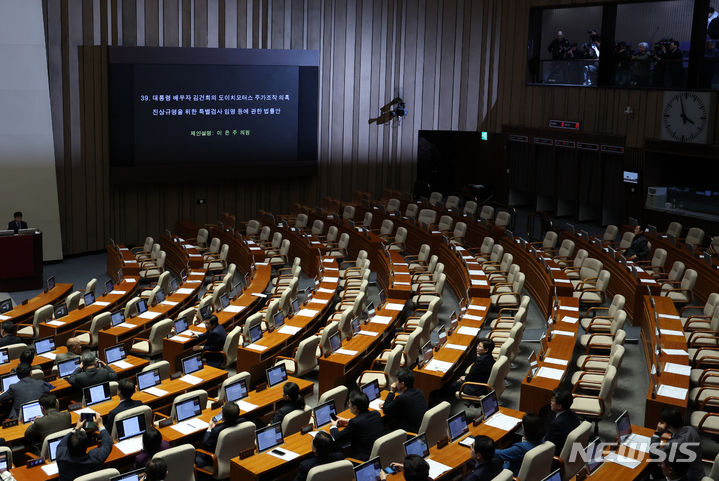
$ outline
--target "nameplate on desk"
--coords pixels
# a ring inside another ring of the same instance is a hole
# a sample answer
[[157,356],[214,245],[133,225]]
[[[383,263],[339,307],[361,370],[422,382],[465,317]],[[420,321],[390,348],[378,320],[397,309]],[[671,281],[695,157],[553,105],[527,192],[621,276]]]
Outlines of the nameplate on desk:
[[38,458],[28,460],[27,464],[27,467],[35,467],[44,464],[45,460],[42,456]]
[[165,427],[172,425],[173,421],[171,418],[167,418],[169,419],[164,419],[159,421],[158,426],[158,427],[162,428]]
[[175,380],[180,378],[182,375],[182,373],[181,372],[177,372],[175,373],[171,373],[170,378],[171,380]]
[[262,352],[268,348],[267,346],[264,346],[253,343],[246,346],[244,346],[248,349],[254,350],[255,351]]
[[68,404],[68,411],[78,411],[76,410],[82,409],[82,405],[83,404],[79,403]]

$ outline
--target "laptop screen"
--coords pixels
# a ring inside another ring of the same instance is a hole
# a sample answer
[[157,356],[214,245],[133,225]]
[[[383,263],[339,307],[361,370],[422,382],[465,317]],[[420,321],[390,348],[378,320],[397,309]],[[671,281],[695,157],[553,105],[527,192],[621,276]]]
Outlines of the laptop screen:
[[64,304],[57,306],[54,308],[54,312],[53,314],[56,320],[57,319],[61,318],[67,315],[68,311],[67,306]]
[[176,404],[176,411],[177,421],[180,422],[195,416],[199,415],[202,411],[199,395],[192,398]]
[[258,341],[263,337],[263,333],[260,324],[255,324],[257,325],[252,326],[249,331],[250,343],[254,343]]
[[261,429],[256,432],[258,451],[261,452],[275,447],[283,443],[283,436],[282,434],[281,423],[277,423]]
[[52,351],[55,349],[54,337],[47,337],[42,339],[38,339],[34,344],[36,354],[39,355]]
[[429,341],[423,345],[421,349],[422,359],[424,363],[428,362],[432,359],[433,349],[431,341]]
[[589,471],[589,474],[592,474],[596,469],[602,465],[603,461],[603,453],[601,449],[602,445],[598,437],[593,440],[587,445],[585,453],[586,453],[587,467]]
[[452,442],[468,432],[469,429],[467,424],[465,411],[462,411],[448,418],[448,425],[450,436]]
[[628,411],[625,410],[615,421],[617,428],[618,435],[621,441],[632,433],[631,423]]
[[292,310],[293,314],[296,314],[300,309],[299,299],[296,298],[292,303]]
[[248,396],[248,393],[245,379],[241,379],[233,383],[229,384],[225,387],[225,392],[227,401],[232,402],[237,401],[243,399]]
[[84,294],[83,298],[85,306],[89,306],[95,302],[95,296],[93,292],[89,292],[85,294]]
[[0,313],[5,313],[11,310],[12,310],[12,301],[11,299],[7,299],[1,302],[0,305]]
[[156,368],[149,371],[142,372],[137,374],[137,381],[138,389],[142,391],[148,388],[158,386],[161,382],[161,378],[159,368]]
[[62,439],[62,437],[56,439],[49,442],[48,445],[50,456],[50,461],[53,462],[57,459],[57,448],[60,443]]
[[6,470],[8,469],[7,454],[3,453],[4,454],[0,454],[0,470]]
[[361,329],[361,319],[357,317],[351,321],[352,329],[353,334],[358,334]]
[[336,414],[336,412],[334,400],[330,400],[318,406],[313,409],[313,413],[315,421],[316,428],[319,428],[329,423],[332,419],[331,414]]
[[113,327],[118,325],[124,322],[125,319],[123,310],[119,310],[114,312],[111,314],[111,323]]
[[57,364],[59,376],[63,378],[68,376],[72,374],[76,369],[76,368],[80,366],[80,361],[79,357],[61,362]]
[[202,355],[200,353],[182,359],[182,363],[183,373],[185,375],[191,374],[200,370],[203,369]]
[[386,294],[384,290],[382,290],[379,292],[380,302],[378,306],[377,306],[378,308],[384,305],[386,300]]
[[144,467],[139,469],[131,471],[120,475],[111,477],[109,481],[139,481],[141,476],[145,471]]
[[491,391],[490,393],[485,396],[481,399],[482,409],[484,419],[487,419],[498,411],[498,403],[495,391]]
[[105,284],[105,289],[107,293],[110,293],[114,288],[114,284],[112,280],[108,280]]
[[47,279],[47,289],[50,290],[51,290],[56,286],[55,277],[53,276]]
[[211,308],[209,304],[202,306],[199,310],[200,317],[203,321],[208,319],[210,317],[211,313]]
[[284,316],[282,312],[277,312],[274,316],[274,320],[273,318],[274,324],[276,329],[281,327],[284,323]]
[[220,302],[222,309],[224,309],[228,307],[230,303],[229,298],[227,294],[223,294],[220,298]]
[[28,423],[38,417],[42,417],[43,415],[40,405],[39,401],[32,401],[21,406],[21,414],[23,423]]
[[119,344],[105,349],[105,358],[107,363],[112,363],[120,360],[124,360],[126,357],[125,347],[124,344]]
[[144,414],[137,414],[137,415],[127,418],[115,423],[117,432],[117,438],[119,441],[142,434],[146,431],[146,420]]
[[0,349],[0,365],[5,364],[9,362],[9,358],[8,349],[7,348],[4,348]]
[[2,376],[1,380],[2,388],[2,392],[6,392],[12,384],[19,382],[19,377],[15,374],[7,374],[9,375]]
[[137,303],[138,315],[142,314],[147,311],[147,303],[145,299],[139,299],[141,300]]
[[366,462],[355,467],[354,468],[355,477],[356,481],[379,481],[381,468],[380,460],[379,456],[376,457]]
[[185,316],[185,318],[181,318],[177,320],[174,322],[175,334],[179,334],[187,330],[189,326],[188,325],[188,320]]
[[333,353],[338,350],[341,346],[341,338],[339,332],[334,332],[329,338],[330,352]]
[[177,280],[173,278],[170,282],[170,292],[174,292],[173,293],[178,290],[178,285]]
[[361,390],[366,394],[370,402],[371,402],[380,397],[380,391],[378,383],[376,379],[366,384],[361,386]]
[[404,447],[406,456],[413,454],[419,455],[421,457],[426,457],[429,455],[429,451],[426,440],[426,433],[422,433],[404,442]]
[[562,481],[561,475],[561,471],[562,470],[558,469],[549,474],[547,477],[543,478],[543,480],[541,481]]
[[163,291],[162,290],[158,290],[155,295],[155,303],[157,304],[162,303],[165,299],[165,295]]
[[288,378],[285,367],[282,363],[281,365],[267,369],[266,371],[268,387],[272,387],[278,384],[287,380]]
[[105,382],[97,385],[84,388],[84,397],[86,406],[97,404],[108,400],[111,398],[110,391],[109,382]]

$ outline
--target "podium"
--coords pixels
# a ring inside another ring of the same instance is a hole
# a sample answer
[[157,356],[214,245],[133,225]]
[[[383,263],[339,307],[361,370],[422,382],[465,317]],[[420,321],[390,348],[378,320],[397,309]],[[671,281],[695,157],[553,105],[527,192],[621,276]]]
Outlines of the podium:
[[11,292],[43,288],[43,262],[42,233],[36,230],[36,233],[4,236],[0,236],[0,291]]

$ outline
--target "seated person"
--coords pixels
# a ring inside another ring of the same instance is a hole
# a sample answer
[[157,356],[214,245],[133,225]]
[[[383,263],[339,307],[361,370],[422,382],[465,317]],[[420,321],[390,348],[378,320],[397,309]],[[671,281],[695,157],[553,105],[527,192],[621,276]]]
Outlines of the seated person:
[[549,441],[555,444],[555,456],[559,456],[565,444],[568,434],[581,424],[581,419],[570,409],[573,402],[573,397],[570,391],[561,388],[555,390],[550,401],[550,409],[555,414],[549,425],[548,430],[543,441]]
[[132,399],[132,397],[135,392],[135,383],[129,379],[123,379],[119,381],[118,388],[118,396],[121,400],[119,404],[108,413],[107,418],[107,424],[110,428],[112,430],[116,415],[124,411],[143,405],[141,401]]
[[471,452],[472,459],[475,463],[472,471],[465,479],[465,481],[490,481],[500,473],[503,469],[502,464],[498,462],[494,459],[495,451],[495,445],[493,440],[487,436],[481,435],[475,437]]
[[8,230],[13,230],[16,235],[20,229],[24,229],[28,228],[27,223],[22,220],[23,214],[19,210],[13,214],[14,220],[8,223]]
[[688,460],[682,458],[679,450],[674,458],[672,458],[671,450],[664,449],[667,457],[661,462],[660,467],[662,473],[666,481],[691,481],[694,479],[703,479],[701,478],[693,478],[690,473],[692,463],[686,462]]
[[[667,449],[672,442],[680,445],[680,448],[674,451],[675,455],[688,455],[688,451],[693,452],[695,458],[691,461],[682,463],[687,465],[687,471],[684,472],[688,481],[700,481],[704,476],[704,471],[702,463],[702,456],[701,437],[696,429],[692,426],[684,425],[684,419],[681,412],[677,409],[673,407],[665,407],[661,409],[659,419],[656,430],[651,439],[652,443],[659,443],[662,436],[669,435],[670,437],[664,446]],[[670,463],[669,468],[673,467]]]
[[310,469],[317,466],[344,459],[343,454],[335,450],[335,444],[333,438],[326,432],[322,431],[318,431],[312,442],[312,447],[313,457],[302,461],[299,466],[294,481],[306,481],[307,475]]
[[[194,331],[190,331],[193,337],[197,337],[199,342],[205,342],[205,345],[197,345],[193,347],[193,351],[213,351],[218,352],[223,350],[227,334],[223,326],[220,325],[217,317],[213,315],[206,321],[206,332],[199,335],[194,334]],[[220,368],[222,362],[222,357],[217,355],[211,355],[206,357],[206,363],[211,366]]]
[[629,248],[625,251],[625,256],[627,260],[647,260],[650,254],[650,250],[646,236],[644,235],[645,229],[642,225],[638,225],[634,227],[634,237]]
[[171,448],[169,442],[163,439],[161,433],[153,426],[149,426],[143,434],[143,449],[136,455],[133,469],[137,469],[145,467],[155,454],[159,452]]
[[[360,391],[353,391],[349,397],[349,409],[355,417],[349,420],[339,417],[335,420],[331,420],[331,428],[330,433],[340,447],[349,442],[352,457],[364,461],[368,460],[375,440],[383,435],[383,426],[380,414],[375,411],[369,411],[369,400],[366,394]],[[344,426],[343,431],[338,430],[338,426]]]
[[[203,438],[202,445],[202,449],[208,452],[214,453],[217,446],[218,438],[220,433],[223,429],[235,426],[245,421],[245,419],[239,416],[240,411],[238,405],[232,401],[223,405],[222,410],[222,421],[218,424],[211,420]],[[212,458],[200,452],[196,454],[195,464],[200,467],[212,464]]]
[[390,387],[390,392],[381,406],[385,415],[385,419],[393,429],[403,429],[410,432],[418,432],[424,415],[427,410],[427,403],[424,394],[421,390],[414,388],[414,375],[412,371],[406,368],[400,368],[397,373],[397,380]]
[[[402,464],[393,462],[389,465],[396,471],[403,471],[405,481],[430,481],[429,472],[429,465],[425,459],[418,455],[414,454],[407,456]],[[387,475],[384,470],[380,470],[380,477],[382,481],[387,480]]]
[[0,347],[6,347],[10,345],[16,344],[20,344],[25,343],[20,337],[16,336],[16,328],[13,322],[8,320],[3,322],[0,326]]
[[81,399],[84,388],[110,381],[115,381],[117,378],[115,371],[102,361],[96,358],[94,353],[90,351],[82,352],[80,357],[81,361],[81,366],[76,369],[74,373],[67,378],[68,382],[76,389],[76,399]]
[[283,398],[284,402],[274,415],[270,424],[281,423],[286,415],[295,410],[304,410],[305,406],[305,401],[303,396],[301,395],[299,386],[295,382],[288,381],[283,386]]
[[164,481],[168,474],[168,467],[166,462],[164,459],[158,458],[159,459],[154,459],[148,462],[146,466],[146,470],[144,474],[144,481]]
[[[456,382],[452,384],[452,390],[458,392],[463,382],[468,382],[487,383],[488,381],[495,361],[492,355],[495,345],[494,340],[487,338],[483,338],[478,341],[476,350],[477,356],[469,372],[465,375],[461,376]],[[467,386],[463,392],[468,395],[479,396],[487,394],[487,389],[482,386]]]
[[514,476],[517,476],[525,454],[533,448],[541,444],[544,436],[544,427],[542,419],[539,415],[532,413],[526,413],[522,420],[524,435],[525,440],[515,443],[511,446],[505,449],[495,450],[495,459],[503,463],[503,467],[512,471]]
[[94,421],[98,427],[101,445],[92,449],[88,452],[89,443],[88,436],[84,429],[85,420],[79,419],[73,431],[64,436],[57,447],[57,464],[59,476],[59,481],[72,481],[78,477],[95,472],[104,468],[104,463],[112,450],[113,444],[111,437],[103,425],[101,416],[96,415]]
[[78,338],[72,337],[66,341],[67,353],[60,353],[56,355],[55,364],[68,360],[78,358],[82,353],[82,345]]
[[31,366],[26,363],[18,364],[16,371],[19,381],[11,385],[8,390],[0,394],[0,402],[12,400],[13,404],[10,412],[9,417],[13,419],[17,419],[22,405],[28,402],[38,400],[42,395],[50,390],[48,386],[44,381],[31,378]]
[[72,427],[71,416],[69,412],[63,412],[59,411],[59,405],[56,396],[50,392],[46,392],[40,396],[39,401],[43,416],[35,419],[27,428],[24,435],[25,443],[32,453],[39,455],[43,441],[47,435]]

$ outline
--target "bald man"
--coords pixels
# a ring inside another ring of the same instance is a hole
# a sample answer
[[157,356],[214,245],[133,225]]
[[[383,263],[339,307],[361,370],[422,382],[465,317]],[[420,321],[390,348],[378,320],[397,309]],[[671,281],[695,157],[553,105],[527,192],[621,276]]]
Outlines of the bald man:
[[68,351],[69,352],[57,354],[55,362],[58,363],[68,360],[80,357],[82,350],[82,345],[78,338],[72,337],[67,340],[66,346]]

